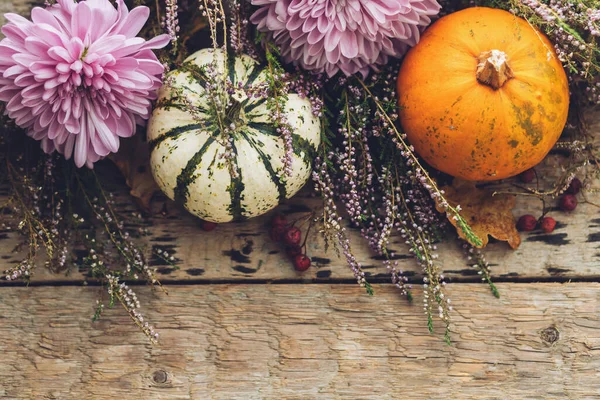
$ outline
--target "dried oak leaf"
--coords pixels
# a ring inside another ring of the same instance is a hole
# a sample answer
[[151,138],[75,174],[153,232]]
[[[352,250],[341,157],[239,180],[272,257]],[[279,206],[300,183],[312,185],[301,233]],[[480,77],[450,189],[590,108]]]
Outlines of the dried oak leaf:
[[[488,235],[502,241],[507,241],[511,248],[516,249],[520,245],[521,240],[512,211],[516,201],[514,195],[500,194],[493,196],[491,191],[478,188],[471,182],[454,179],[453,185],[441,188],[445,191],[445,197],[449,204],[454,207],[460,205],[461,209],[460,213],[472,230],[481,240],[482,244],[478,246],[472,242],[476,247],[485,247],[488,242]],[[457,222],[453,216],[446,213],[450,222],[457,228],[457,232],[460,237],[468,241],[463,231],[457,226]],[[445,212],[438,201],[436,208],[441,212]]]
[[131,188],[130,193],[135,199],[138,206],[145,212],[150,213],[151,209],[150,204],[151,199],[154,194],[160,191],[151,173],[150,160],[150,151],[148,143],[145,140],[144,135],[139,132],[131,138],[121,139],[120,147],[117,153],[109,155],[108,158],[112,160],[122,173],[126,180],[126,184]]

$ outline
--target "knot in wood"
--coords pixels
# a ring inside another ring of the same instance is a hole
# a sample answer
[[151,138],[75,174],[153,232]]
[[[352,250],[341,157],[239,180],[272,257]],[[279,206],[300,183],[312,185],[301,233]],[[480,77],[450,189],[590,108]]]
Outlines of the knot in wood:
[[551,344],[554,343],[559,340],[560,335],[558,329],[554,327],[549,327],[541,331],[541,337],[543,341]]
[[168,376],[167,372],[166,372],[163,370],[158,370],[154,372],[152,378],[155,383],[159,384],[163,384],[167,382]]

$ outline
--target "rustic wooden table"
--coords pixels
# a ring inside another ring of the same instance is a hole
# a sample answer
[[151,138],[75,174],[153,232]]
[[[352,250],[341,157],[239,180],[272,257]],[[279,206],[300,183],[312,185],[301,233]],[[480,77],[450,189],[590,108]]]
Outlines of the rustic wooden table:
[[[71,271],[69,275],[53,275],[40,267],[30,287],[0,284],[0,398],[67,399],[113,399],[118,397],[152,399],[330,399],[455,398],[459,399],[598,398],[600,391],[600,309],[599,259],[600,221],[596,207],[583,204],[574,215],[554,213],[559,223],[557,231],[548,235],[537,232],[523,236],[523,245],[514,252],[503,243],[491,243],[487,253],[502,298],[494,298],[452,240],[439,250],[453,304],[452,346],[445,345],[440,324],[435,334],[428,334],[420,292],[421,274],[401,243],[393,243],[400,261],[415,285],[415,299],[412,305],[390,283],[381,262],[364,248],[355,232],[352,236],[356,251],[375,286],[375,296],[370,297],[354,283],[350,270],[332,251],[325,253],[323,241],[315,234],[308,243],[315,266],[302,275],[294,271],[279,247],[268,240],[268,216],[241,224],[221,225],[213,232],[202,232],[197,221],[169,205],[167,215],[157,214],[149,227],[148,251],[162,249],[174,254],[181,268],[177,270],[151,257],[169,294],[142,286],[134,287],[144,307],[142,311],[161,333],[160,345],[152,347],[120,307],[107,310],[99,322],[91,322],[95,302],[104,289],[85,283],[85,271]],[[319,200],[303,195],[278,209],[293,216],[318,207]],[[1,270],[19,260],[10,251],[17,241],[4,231],[0,234]],[[121,212],[135,211],[130,200],[117,205]],[[538,206],[521,200],[516,214]]]
[[[148,249],[163,249],[175,254],[181,267],[178,271],[153,259],[169,296],[145,286],[136,287],[146,314],[161,334],[161,344],[152,347],[120,308],[108,309],[100,321],[91,322],[95,300],[100,297],[103,289],[86,283],[85,271],[73,271],[68,275],[53,275],[40,268],[31,287],[0,284],[0,398],[51,399],[334,399],[454,398],[459,399],[598,399],[600,392],[600,220],[597,207],[583,203],[573,215],[553,213],[559,224],[554,234],[524,234],[522,246],[514,252],[502,243],[491,243],[486,254],[502,297],[495,299],[452,241],[439,250],[454,305],[451,346],[444,344],[441,325],[433,335],[428,333],[418,286],[422,276],[401,243],[393,243],[403,267],[416,286],[414,304],[409,304],[388,281],[388,275],[378,259],[370,254],[354,232],[352,240],[377,293],[372,298],[354,284],[350,269],[332,252],[325,252],[322,240],[316,235],[308,243],[315,267],[303,274],[295,273],[279,248],[268,240],[268,216],[242,224],[224,225],[209,233],[201,231],[196,220],[170,207],[167,215],[156,214],[149,229]],[[318,200],[301,195],[278,210],[290,214],[306,212],[318,206]],[[1,271],[19,259],[10,252],[16,242],[13,236],[0,232]],[[515,215],[539,210],[539,204],[520,198]],[[0,2],[0,11],[26,11],[25,1]],[[119,210],[127,212],[133,204],[124,201]]]

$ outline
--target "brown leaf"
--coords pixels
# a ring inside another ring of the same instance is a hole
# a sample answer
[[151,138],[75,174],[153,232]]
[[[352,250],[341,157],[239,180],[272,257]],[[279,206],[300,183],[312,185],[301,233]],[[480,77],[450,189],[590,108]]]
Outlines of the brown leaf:
[[[454,179],[452,186],[446,186],[442,188],[445,192],[445,197],[449,204],[454,207],[460,205],[461,209],[460,213],[472,230],[482,241],[482,245],[477,247],[485,247],[488,242],[488,234],[499,240],[506,241],[514,249],[518,248],[521,242],[520,236],[516,228],[516,222],[511,210],[515,205],[515,195],[499,194],[493,196],[491,191],[477,188],[474,183]],[[449,221],[455,226],[460,237],[468,241],[462,229],[458,228],[456,219],[447,213]],[[445,212],[439,203],[435,207],[441,212]]]
[[133,137],[121,140],[120,147],[118,152],[109,156],[122,173],[126,180],[127,185],[131,188],[130,193],[135,198],[138,205],[145,212],[150,212],[150,203],[152,196],[160,190],[155,182],[151,172],[150,161],[150,151],[148,143],[144,139],[144,135],[139,133],[133,136]]

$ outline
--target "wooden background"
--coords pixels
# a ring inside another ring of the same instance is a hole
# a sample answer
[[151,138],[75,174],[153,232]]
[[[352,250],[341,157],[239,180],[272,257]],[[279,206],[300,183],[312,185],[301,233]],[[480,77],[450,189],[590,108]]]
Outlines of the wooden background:
[[[220,225],[213,233],[200,230],[198,222],[167,202],[167,214],[157,213],[149,223],[148,256],[156,249],[167,250],[177,258],[178,270],[151,257],[170,295],[143,286],[135,287],[148,319],[162,335],[159,346],[151,346],[121,308],[107,309],[100,321],[91,323],[95,302],[104,290],[87,281],[84,270],[55,275],[40,267],[30,288],[2,282],[0,286],[0,399],[109,399],[120,398],[161,399],[447,399],[597,399],[600,395],[600,216],[595,205],[581,204],[575,213],[551,212],[559,223],[553,234],[532,233],[523,235],[523,244],[515,252],[502,243],[491,243],[486,253],[502,297],[496,300],[452,240],[440,247],[441,263],[449,282],[448,291],[454,305],[451,347],[442,342],[443,327],[438,324],[434,335],[427,331],[420,290],[421,274],[400,240],[392,245],[402,266],[415,286],[414,304],[409,304],[389,282],[387,271],[352,231],[353,246],[377,292],[372,298],[354,284],[350,269],[331,251],[325,253],[323,241],[315,234],[308,243],[314,266],[303,275],[294,271],[279,247],[268,240],[268,222],[272,214],[243,224]],[[277,210],[293,217],[318,208],[319,202],[305,192]],[[0,233],[0,271],[10,267],[21,258],[10,252],[17,240],[6,232]],[[521,197],[514,215],[540,212],[540,203]],[[21,0],[0,1],[0,12],[12,10],[25,14],[29,6]],[[540,169],[548,179],[556,172],[560,156],[554,155]],[[126,198],[117,206],[123,214],[134,210],[132,203]],[[589,112],[589,120],[600,121],[600,112]],[[589,195],[588,200],[600,204],[600,195]],[[590,128],[597,133],[600,127],[596,122]],[[154,208],[163,210],[163,199]]]

